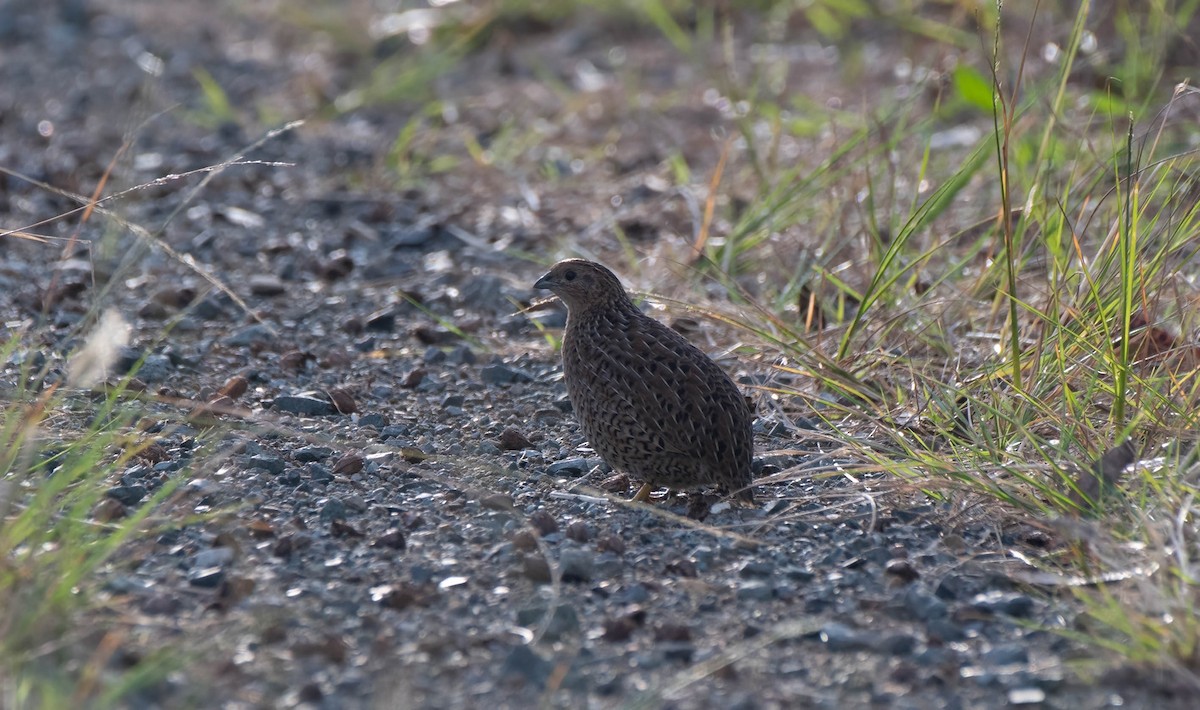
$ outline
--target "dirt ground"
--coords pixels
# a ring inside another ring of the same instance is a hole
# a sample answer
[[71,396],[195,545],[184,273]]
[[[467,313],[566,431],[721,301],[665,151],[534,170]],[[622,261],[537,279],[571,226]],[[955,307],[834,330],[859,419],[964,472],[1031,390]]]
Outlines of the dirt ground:
[[[536,297],[531,285],[555,257],[581,255],[608,261],[633,287],[719,308],[731,305],[722,288],[692,277],[687,265],[706,190],[741,110],[657,30],[595,12],[559,22],[519,18],[493,23],[465,54],[448,59],[414,45],[423,30],[382,38],[365,31],[387,15],[366,3],[16,2],[0,6],[0,226],[46,238],[0,237],[0,312],[11,332],[28,329],[21,351],[63,362],[101,310],[116,309],[134,328],[125,366],[144,359],[136,377],[161,398],[146,412],[159,448],[111,481],[113,504],[129,510],[173,476],[188,478],[163,511],[179,523],[118,553],[95,591],[104,613],[80,622],[83,649],[114,627],[127,633],[112,673],[158,653],[178,654],[177,670],[122,702],[130,707],[790,707],[999,708],[1191,707],[1190,699],[1131,671],[1105,672],[1096,653],[1068,637],[1079,610],[1070,592],[1029,584],[1012,549],[1036,556],[1046,539],[1037,527],[930,501],[883,473],[845,474],[854,462],[798,403],[760,404],[756,432],[759,509],[716,511],[702,524],[680,518],[688,504],[672,497],[646,510],[601,487],[609,472],[583,447],[546,328],[562,327],[562,311],[518,312]],[[817,105],[842,106],[885,94],[935,100],[916,74],[948,65],[915,38],[864,21],[855,53],[840,52],[800,23],[772,51],[790,52],[789,91]],[[776,376],[726,328],[676,311],[661,312],[747,386]],[[232,412],[213,416],[233,428],[212,444],[198,422],[175,426],[191,406],[221,395]],[[836,125],[784,146],[788,161],[818,164],[841,139]],[[729,40],[743,63],[764,20],[749,14]],[[812,245],[802,238],[778,244],[773,268],[786,273]],[[848,210],[838,248],[854,258],[854,215]],[[735,182],[724,191],[724,206],[755,195]],[[79,201],[100,191],[102,209],[84,216]],[[751,274],[739,283],[753,293],[765,282]],[[948,133],[947,164],[963,157]],[[694,189],[677,187],[681,159]],[[964,204],[964,224],[987,208]]]

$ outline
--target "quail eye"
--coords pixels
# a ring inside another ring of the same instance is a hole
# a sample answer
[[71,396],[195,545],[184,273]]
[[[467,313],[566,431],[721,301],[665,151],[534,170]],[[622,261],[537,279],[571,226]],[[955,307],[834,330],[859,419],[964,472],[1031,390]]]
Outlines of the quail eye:
[[576,272],[573,270],[567,270],[564,275],[565,281],[573,281],[576,277]]

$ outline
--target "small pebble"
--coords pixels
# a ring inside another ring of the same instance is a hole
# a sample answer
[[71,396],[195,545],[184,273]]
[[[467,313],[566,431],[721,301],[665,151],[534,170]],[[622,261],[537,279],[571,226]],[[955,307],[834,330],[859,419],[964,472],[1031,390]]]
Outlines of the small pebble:
[[543,537],[559,530],[558,525],[552,514],[542,508],[529,515],[528,520],[529,524]]
[[562,550],[559,562],[562,581],[567,582],[587,582],[592,579],[594,572],[594,561],[592,553],[586,549],[570,547]]

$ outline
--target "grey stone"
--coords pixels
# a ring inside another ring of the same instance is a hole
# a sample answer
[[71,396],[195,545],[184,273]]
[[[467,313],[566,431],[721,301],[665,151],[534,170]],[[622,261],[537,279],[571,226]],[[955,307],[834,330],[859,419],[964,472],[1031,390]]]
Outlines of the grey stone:
[[904,606],[914,617],[922,621],[928,621],[932,619],[944,618],[948,613],[948,605],[942,600],[918,587],[908,587],[902,597]]
[[927,631],[930,637],[946,642],[960,641],[966,639],[966,633],[962,626],[947,617],[931,619],[927,624]]
[[912,653],[917,646],[918,641],[916,637],[911,634],[905,633],[893,633],[883,636],[876,644],[876,649],[881,652],[897,656],[906,656]]
[[212,567],[202,568],[198,567],[191,570],[187,573],[187,577],[189,584],[196,587],[212,589],[218,587],[224,579],[225,574],[223,569],[219,567]]
[[272,409],[304,416],[320,416],[337,414],[337,411],[328,399],[307,394],[298,395],[282,395],[276,398],[270,405]]
[[754,578],[769,577],[773,575],[775,570],[774,565],[764,561],[747,561],[739,570],[739,575],[744,578]]
[[501,667],[501,674],[508,677],[519,677],[539,689],[545,686],[547,680],[554,667],[552,662],[541,657],[528,646],[515,646],[505,659]]
[[285,463],[280,457],[264,454],[249,457],[248,464],[252,467],[261,468],[272,474],[277,475],[283,472],[285,468]]
[[477,358],[473,350],[465,344],[459,344],[452,349],[446,356],[446,363],[453,365],[472,365],[477,362]]
[[872,644],[872,635],[836,622],[830,622],[821,627],[820,634],[821,641],[832,651],[849,651],[869,649]]
[[1023,665],[1028,664],[1029,660],[1028,652],[1024,647],[1013,644],[996,647],[984,653],[982,659],[986,664],[999,666],[1010,665]]
[[385,415],[378,413],[369,413],[361,416],[358,421],[360,426],[367,426],[381,430],[389,425],[389,419]]
[[691,551],[689,556],[694,562],[698,571],[704,572],[711,568],[715,559],[715,554],[713,548],[707,545],[699,545]]
[[272,329],[262,323],[256,323],[238,330],[223,340],[224,345],[235,347],[243,347],[256,344],[264,345],[274,341],[276,337]]
[[553,476],[559,476],[570,475],[577,476],[586,474],[590,470],[589,459],[581,457],[573,457],[554,462],[547,467],[547,473]]
[[[548,641],[556,641],[579,632],[580,628],[580,623],[578,615],[574,607],[564,604],[558,604],[553,610],[543,636]],[[534,606],[517,611],[517,621],[519,625],[530,628],[540,628],[546,617],[549,607],[545,606]]]
[[594,559],[592,553],[586,549],[574,547],[564,549],[561,553],[559,562],[561,578],[563,582],[587,582],[591,580],[594,574]]
[[526,371],[503,364],[490,364],[480,369],[480,377],[482,382],[489,385],[502,385],[534,381],[532,375]]
[[758,601],[763,601],[772,599],[774,595],[774,590],[773,585],[758,579],[752,579],[740,583],[737,587],[736,595],[738,599]]
[[125,505],[130,506],[136,505],[144,499],[147,494],[146,486],[140,485],[123,485],[110,488],[106,493],[107,496],[116,500]]
[[395,327],[397,314],[395,308],[387,308],[375,312],[369,315],[364,323],[364,329],[371,332],[389,332],[393,331]]
[[323,446],[308,446],[297,450],[292,454],[296,461],[304,463],[322,461],[332,456],[334,452],[331,448]]
[[407,425],[389,425],[384,427],[380,431],[380,438],[384,440],[403,437],[408,435],[411,431],[411,427]]
[[152,383],[164,381],[169,377],[174,369],[174,366],[170,359],[167,355],[159,354],[151,354],[146,357],[136,372],[136,376],[141,380],[147,383]]
[[344,520],[347,514],[346,509],[346,505],[339,499],[335,497],[329,497],[321,507],[319,517],[322,522],[330,522],[334,520]]
[[223,567],[233,560],[233,549],[226,547],[215,547],[202,550],[192,557],[191,568]]
[[988,613],[1001,614],[1016,617],[1028,617],[1033,611],[1035,604],[1032,598],[1026,595],[997,591],[976,595],[971,601],[971,606],[976,610]]

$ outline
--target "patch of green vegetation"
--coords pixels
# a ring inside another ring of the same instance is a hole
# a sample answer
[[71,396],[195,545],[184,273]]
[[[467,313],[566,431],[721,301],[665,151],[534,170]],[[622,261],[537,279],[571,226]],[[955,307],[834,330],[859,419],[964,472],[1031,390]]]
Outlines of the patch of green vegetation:
[[224,89],[208,71],[201,67],[193,69],[193,74],[201,90],[202,106],[187,113],[189,119],[198,125],[211,129],[215,129],[225,124],[236,123],[238,117]]
[[[121,548],[156,531],[149,518],[186,478],[184,471],[176,474],[135,507],[125,509],[107,496],[121,473],[154,442],[135,427],[143,409],[131,396],[129,376],[94,398],[55,384],[42,387],[50,373],[48,364],[39,367],[26,349],[31,340],[17,331],[0,344],[0,355],[6,362],[17,357],[25,362],[16,382],[7,382],[0,425],[0,694],[6,707],[115,707],[162,682],[180,660],[169,651],[144,656],[132,639],[143,641],[136,626],[99,586],[102,574]],[[98,331],[73,359],[72,372],[77,374],[94,364],[87,359],[105,356],[96,352],[97,344],[113,334]],[[120,324],[107,320],[101,329],[120,328]],[[74,430],[72,422],[88,420],[86,427]],[[91,386],[94,382],[72,381],[69,386]]]

